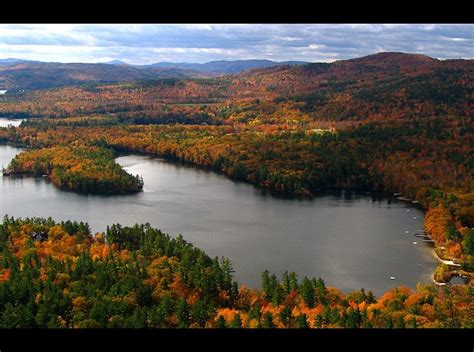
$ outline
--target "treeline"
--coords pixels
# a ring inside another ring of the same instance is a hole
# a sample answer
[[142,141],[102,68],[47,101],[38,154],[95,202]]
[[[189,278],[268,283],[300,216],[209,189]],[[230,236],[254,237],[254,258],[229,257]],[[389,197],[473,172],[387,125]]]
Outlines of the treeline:
[[125,227],[115,224],[107,228],[106,232],[92,236],[87,224],[68,221],[57,223],[50,218],[16,219],[6,216],[0,226],[0,328],[201,328],[251,327],[260,328],[330,328],[337,327],[360,328],[474,328],[473,286],[453,286],[440,290],[431,285],[419,285],[415,292],[405,287],[393,289],[378,298],[363,289],[346,294],[325,285],[324,280],[304,278],[301,282],[295,273],[284,272],[280,280],[266,270],[262,275],[262,290],[252,290],[233,282],[233,267],[228,259],[211,258],[178,235],[174,238],[146,224]]
[[55,185],[61,188],[82,193],[121,193],[140,192],[143,187],[143,179],[139,176],[133,176],[124,171],[114,160],[114,155],[112,151],[99,147],[82,145],[78,143],[72,145],[66,145],[23,151],[12,159],[5,174],[27,174],[37,177],[48,176]]
[[78,139],[102,147],[107,147],[122,152],[143,152],[210,168],[234,178],[247,181],[266,189],[292,195],[313,196],[328,188],[350,188],[369,191],[383,191],[389,193],[402,193],[406,197],[416,200],[427,210],[443,205],[450,214],[450,223],[456,230],[456,236],[443,236],[436,244],[447,249],[441,255],[446,259],[460,260],[468,268],[472,267],[474,259],[465,244],[466,229],[474,227],[474,196],[472,177],[474,162],[472,149],[473,135],[472,118],[455,117],[433,118],[423,120],[374,123],[367,123],[338,130],[260,129],[248,125],[220,126],[187,126],[183,125],[145,126],[128,125],[89,128],[56,126],[42,129],[28,128],[6,129],[0,131],[0,137],[14,143],[26,144],[36,148],[48,147],[61,143],[71,143]]
[[[210,79],[167,79],[111,84],[98,84],[82,87],[78,86],[29,92],[13,97],[6,97],[0,101],[0,116],[41,117],[61,118],[83,115],[119,113],[129,117],[155,117],[156,121],[173,119],[173,123],[183,123],[166,110],[176,109],[178,104],[201,105],[204,110],[195,115],[196,123],[201,123],[205,113],[211,117],[204,122],[211,123],[214,112],[214,103],[225,107],[232,104],[246,108],[250,101],[260,100],[263,104],[253,104],[252,113],[239,116],[239,112],[227,116],[229,124],[239,119],[245,122],[259,123],[263,120],[268,122],[281,124],[293,119],[338,121],[357,120],[384,121],[392,119],[423,118],[433,116],[472,116],[474,112],[472,101],[474,87],[472,82],[473,60],[449,60],[441,61],[403,54],[390,54],[386,55],[380,54],[365,58],[335,62],[331,64],[313,64],[254,70],[237,75]],[[185,124],[194,119],[185,110],[176,112],[185,118]],[[273,112],[268,113],[266,106],[273,105]]]

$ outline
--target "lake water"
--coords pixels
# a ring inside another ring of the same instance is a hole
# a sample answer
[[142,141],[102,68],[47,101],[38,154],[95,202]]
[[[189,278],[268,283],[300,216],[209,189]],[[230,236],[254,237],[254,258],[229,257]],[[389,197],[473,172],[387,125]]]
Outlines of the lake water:
[[[120,157],[116,160],[130,173],[143,175],[144,191],[138,194],[113,196],[85,195],[62,191],[43,178],[0,177],[0,215],[52,217],[56,220],[71,219],[87,221],[94,231],[104,231],[107,224],[116,223],[127,225],[146,222],[172,235],[180,233],[189,241],[212,256],[225,256],[232,260],[237,282],[252,287],[259,287],[261,274],[266,268],[279,276],[286,270],[296,272],[301,279],[305,276],[322,277],[328,285],[336,287],[345,292],[363,287],[379,295],[391,287],[405,285],[415,289],[417,282],[431,282],[430,276],[436,265],[429,246],[411,233],[423,228],[424,212],[405,202],[373,199],[369,196],[350,193],[329,194],[310,200],[301,200],[278,198],[267,194],[246,183],[232,181],[223,175],[150,157],[133,155]],[[0,149],[0,166],[7,166],[19,149],[3,145]]]

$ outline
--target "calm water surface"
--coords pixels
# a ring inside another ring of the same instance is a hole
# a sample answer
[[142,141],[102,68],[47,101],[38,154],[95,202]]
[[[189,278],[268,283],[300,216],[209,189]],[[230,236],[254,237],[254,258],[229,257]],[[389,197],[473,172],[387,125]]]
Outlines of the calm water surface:
[[[414,288],[418,282],[429,282],[436,263],[431,253],[431,247],[414,236],[412,232],[423,228],[424,212],[404,202],[373,199],[369,196],[344,193],[321,196],[311,200],[283,199],[268,195],[248,184],[233,181],[222,175],[145,156],[121,156],[117,160],[129,173],[142,175],[145,183],[144,192],[132,195],[107,196],[83,195],[61,191],[44,179],[9,177],[0,178],[0,215],[52,217],[56,220],[71,219],[87,221],[94,231],[104,231],[107,224],[118,222],[125,225],[148,222],[173,236],[181,232],[185,239],[204,250],[211,256],[227,256],[233,261],[237,282],[253,287],[259,287],[261,272],[267,269],[279,275],[286,270],[297,272],[299,277],[308,276],[322,277],[328,285],[337,287],[345,292],[363,287],[379,294],[392,287],[403,285]],[[6,166],[19,149],[8,146],[0,146],[0,165]]]

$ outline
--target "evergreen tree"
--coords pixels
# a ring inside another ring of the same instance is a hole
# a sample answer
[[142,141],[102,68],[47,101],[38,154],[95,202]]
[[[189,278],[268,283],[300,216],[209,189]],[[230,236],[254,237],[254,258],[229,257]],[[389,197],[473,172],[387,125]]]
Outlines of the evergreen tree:
[[290,286],[291,286],[290,282],[290,278],[288,272],[289,271],[285,271],[282,275],[282,279],[281,281],[282,287],[285,293],[288,294],[291,292]]
[[266,312],[268,313],[265,313],[264,318],[262,324],[262,328],[274,328],[275,326],[273,322],[273,316],[270,312]]
[[203,300],[199,300],[191,307],[191,311],[190,313],[192,321],[199,324],[200,327],[205,327],[207,321],[210,317],[213,311],[213,310],[212,306]]
[[216,326],[214,327],[222,329],[223,328],[227,328],[225,320],[223,317],[224,316],[219,316],[219,317],[216,322]]
[[468,255],[473,255],[474,253],[474,230],[470,229],[471,230],[468,230],[462,243],[463,244],[464,252]]
[[296,320],[296,324],[297,328],[309,328],[309,325],[307,321],[307,317],[306,314],[303,313],[299,315]]
[[298,283],[297,276],[295,272],[291,272],[289,275],[289,288],[290,292],[295,290],[298,289]]
[[176,306],[176,315],[178,319],[178,327],[183,328],[184,328],[188,327],[189,321],[189,306],[184,298],[181,298],[178,302]]
[[290,326],[291,310],[290,307],[285,307],[280,311],[279,316],[280,320],[286,328]]
[[302,282],[300,289],[300,293],[305,303],[308,307],[313,308],[314,304],[315,297],[314,292],[313,283],[306,277],[305,277]]
[[257,302],[250,308],[249,313],[249,318],[251,319],[255,319],[259,321],[261,317],[261,306],[259,302]]
[[230,325],[231,328],[242,328],[242,323],[241,318],[239,313],[235,314],[233,319]]
[[266,301],[270,301],[271,299],[271,293],[270,274],[268,270],[265,270],[262,274],[261,276],[262,288],[264,294],[264,298]]
[[282,302],[284,298],[284,291],[282,287],[278,284],[276,284],[276,285],[273,292],[272,299],[272,304],[275,306],[279,306]]

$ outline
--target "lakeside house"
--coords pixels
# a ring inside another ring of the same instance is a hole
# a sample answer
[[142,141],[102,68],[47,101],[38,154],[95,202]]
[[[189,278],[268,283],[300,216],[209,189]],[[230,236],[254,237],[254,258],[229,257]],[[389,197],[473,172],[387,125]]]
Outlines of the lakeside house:
[[0,90],[0,95],[4,95],[7,91],[8,90]]

